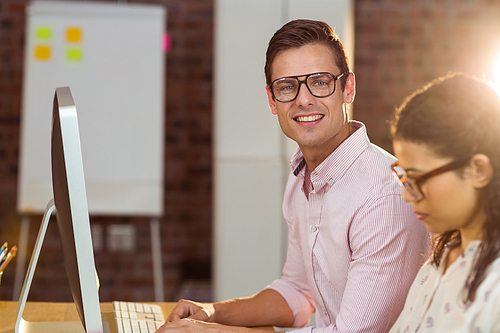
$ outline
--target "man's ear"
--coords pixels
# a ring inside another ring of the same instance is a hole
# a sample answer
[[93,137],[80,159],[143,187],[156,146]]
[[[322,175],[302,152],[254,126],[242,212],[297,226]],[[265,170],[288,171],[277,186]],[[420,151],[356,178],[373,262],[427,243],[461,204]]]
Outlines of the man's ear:
[[355,84],[355,76],[353,72],[349,72],[348,75],[345,88],[343,92],[344,103],[349,104],[350,104],[354,101],[356,89]]
[[479,189],[487,186],[491,180],[493,173],[493,167],[491,163],[490,159],[487,155],[483,154],[475,154],[471,159],[469,166],[471,169],[471,174],[472,178],[473,186]]
[[273,115],[277,115],[276,104],[275,99],[274,101],[273,96],[270,90],[269,86],[266,86],[266,90],[268,99],[268,102],[271,112]]

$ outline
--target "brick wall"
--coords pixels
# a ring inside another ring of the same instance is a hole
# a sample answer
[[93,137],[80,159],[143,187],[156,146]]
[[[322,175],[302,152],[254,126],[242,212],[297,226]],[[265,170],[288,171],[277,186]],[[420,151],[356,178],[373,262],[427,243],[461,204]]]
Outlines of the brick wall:
[[[188,280],[206,281],[210,280],[212,207],[212,122],[213,0],[165,0],[133,1],[127,3],[150,3],[166,5],[167,11],[167,29],[171,37],[171,48],[167,55],[166,91],[165,182],[165,215],[161,220],[164,283],[166,300],[176,300]],[[0,242],[7,240],[11,244],[17,244],[21,219],[15,211],[19,144],[21,85],[26,0],[0,0]],[[92,216],[90,224],[99,226],[103,231],[103,247],[94,254],[101,284],[100,298],[104,301],[119,299],[130,300],[154,300],[149,225],[149,218],[104,217]],[[65,275],[56,222],[50,222],[29,300],[70,301],[71,297]],[[128,253],[110,251],[106,239],[106,232],[111,224],[129,224],[135,227],[136,237],[136,251],[132,261]],[[11,299],[15,265],[14,260],[5,272],[0,290],[0,299]],[[30,244],[34,243],[42,216],[33,216],[31,220]]]
[[499,1],[483,0],[355,0],[355,72],[357,76],[357,94],[354,106],[354,116],[365,123],[372,141],[387,149],[391,149],[386,120],[394,108],[401,103],[406,96],[433,78],[452,72],[460,71],[479,76],[491,77],[496,58],[500,56],[500,5]]
[[[354,105],[355,118],[366,123],[372,141],[390,150],[386,121],[392,111],[404,97],[431,79],[451,71],[462,71],[490,78],[496,58],[500,53],[500,3],[488,0],[355,0],[355,70],[357,77],[357,96]],[[165,216],[161,219],[165,296],[166,300],[176,300],[189,280],[206,281],[210,279],[212,216],[212,105],[213,22],[214,0],[145,0],[133,2],[164,4],[168,10],[168,30],[172,38],[172,49],[167,55],[166,120],[165,155]],[[16,197],[24,23],[24,10],[27,0],[0,0],[0,242],[5,240],[14,245],[18,240],[20,218],[15,211]],[[136,227],[137,260],[131,261],[126,254],[109,252],[104,236],[104,247],[96,252],[96,263],[101,281],[101,300],[150,300],[154,298],[151,267],[148,218],[100,217],[93,216],[90,223],[100,226],[105,233],[110,224],[130,224]],[[54,222],[49,228],[36,275],[30,300],[70,300],[60,251],[57,228]],[[0,287],[0,299],[12,299],[13,265],[6,272]],[[29,243],[33,245],[41,216],[33,216]]]

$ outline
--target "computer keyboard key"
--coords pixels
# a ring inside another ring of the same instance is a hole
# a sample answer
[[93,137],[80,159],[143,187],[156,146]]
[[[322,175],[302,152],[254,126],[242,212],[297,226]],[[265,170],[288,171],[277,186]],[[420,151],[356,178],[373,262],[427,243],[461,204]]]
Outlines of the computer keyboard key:
[[131,302],[127,302],[128,311],[131,312],[136,312],[136,307],[135,303]]
[[162,313],[162,310],[160,306],[156,304],[152,304],[151,306],[153,314],[154,313]]
[[124,333],[133,333],[132,328],[130,322],[131,321],[126,320],[124,321],[123,322]]
[[140,328],[140,332],[143,333],[149,333],[149,330],[147,325],[146,320],[138,320],[138,323]]
[[121,318],[115,318],[115,321],[117,329],[117,333],[124,333],[124,330],[122,320]]
[[147,324],[150,332],[154,332],[158,329],[157,328],[155,324],[156,323],[152,321],[148,321]]
[[121,301],[119,302],[120,308],[123,311],[128,311],[128,307],[126,302]]

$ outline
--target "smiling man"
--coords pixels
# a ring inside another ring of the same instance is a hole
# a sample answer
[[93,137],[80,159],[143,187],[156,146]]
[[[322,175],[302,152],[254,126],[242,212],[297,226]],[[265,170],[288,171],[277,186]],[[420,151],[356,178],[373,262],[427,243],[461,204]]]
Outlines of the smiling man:
[[291,160],[291,170],[284,195],[283,212],[289,228],[287,257],[282,276],[256,295],[215,303],[199,303],[181,300],[159,332],[191,331],[245,332],[249,329],[234,326],[263,326],[302,327],[308,324],[311,314],[316,311],[316,327],[303,328],[303,332],[387,332],[401,312],[409,288],[428,250],[429,236],[422,224],[417,222],[409,204],[404,203],[401,197],[402,189],[389,167],[396,159],[370,142],[363,123],[348,120],[347,105],[353,102],[355,94],[355,76],[350,72],[343,46],[330,27],[324,21],[296,20],[288,23],[275,33],[268,45],[265,69],[268,101],[272,114],[276,115],[283,132],[300,146]]

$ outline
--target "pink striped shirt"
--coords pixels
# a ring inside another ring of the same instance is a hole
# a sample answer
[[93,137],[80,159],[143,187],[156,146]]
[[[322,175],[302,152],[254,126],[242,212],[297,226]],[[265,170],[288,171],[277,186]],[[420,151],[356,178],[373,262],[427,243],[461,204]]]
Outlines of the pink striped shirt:
[[[422,223],[416,219],[409,204],[404,203],[401,196],[402,188],[389,167],[396,158],[369,142],[364,124],[354,121],[350,123],[356,131],[310,174],[312,186],[303,186],[307,167],[299,149],[291,160],[292,171],[286,186],[283,207],[283,213],[289,229],[287,257],[282,277],[269,286],[284,297],[294,314],[294,327],[307,326],[311,313],[316,312],[316,328],[306,328],[293,332],[388,332],[403,307],[408,290],[419,268],[426,258],[429,246],[429,235]],[[308,187],[312,188],[308,195],[304,193]]]

